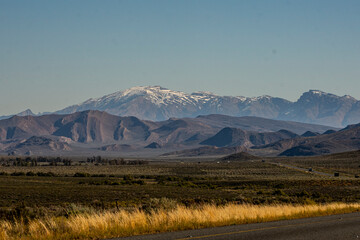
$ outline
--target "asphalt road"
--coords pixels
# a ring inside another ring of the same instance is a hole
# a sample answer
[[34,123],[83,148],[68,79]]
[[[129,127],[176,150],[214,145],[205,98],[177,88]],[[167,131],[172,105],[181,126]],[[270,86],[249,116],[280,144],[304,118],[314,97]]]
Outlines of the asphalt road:
[[121,240],[192,240],[256,240],[260,239],[271,240],[339,240],[356,239],[360,240],[360,213],[352,213],[350,214],[335,215],[322,217],[308,218],[293,220],[287,220],[264,223],[239,225],[184,231],[158,234],[138,236],[125,238],[115,238]]

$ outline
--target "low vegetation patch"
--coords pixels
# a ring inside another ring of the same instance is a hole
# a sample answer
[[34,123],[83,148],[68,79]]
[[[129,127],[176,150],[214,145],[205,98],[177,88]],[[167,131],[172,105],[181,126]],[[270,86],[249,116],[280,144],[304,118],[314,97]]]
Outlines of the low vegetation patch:
[[[165,201],[165,207],[157,206],[156,208],[129,210],[86,212],[79,211],[72,214],[67,217],[56,217],[37,219],[26,221],[20,220],[15,222],[5,221],[0,221],[0,238],[5,240],[22,239],[51,240],[49,239],[98,239],[128,236],[153,233],[229,225],[270,221],[284,219],[290,219],[360,211],[360,204],[356,203],[349,204],[341,203],[335,203],[320,205],[293,205],[289,204],[277,205],[271,205],[229,204],[222,206],[218,206],[211,204],[207,204],[189,207],[184,206]],[[153,202],[154,206],[165,200],[163,200]]]
[[[98,239],[206,227],[304,217],[346,212],[359,211],[360,195],[360,181],[351,174],[358,174],[359,158],[348,157],[339,159],[327,157],[317,159],[309,158],[283,158],[243,161],[175,161],[163,162],[119,159],[109,160],[98,157],[86,159],[73,159],[19,158],[7,157],[0,161],[0,212],[0,239]],[[348,176],[338,178],[300,171],[275,165],[270,161],[294,161],[290,165],[304,164],[317,170],[320,166],[331,172],[334,168],[343,175],[347,170]],[[349,165],[354,170],[348,171]]]

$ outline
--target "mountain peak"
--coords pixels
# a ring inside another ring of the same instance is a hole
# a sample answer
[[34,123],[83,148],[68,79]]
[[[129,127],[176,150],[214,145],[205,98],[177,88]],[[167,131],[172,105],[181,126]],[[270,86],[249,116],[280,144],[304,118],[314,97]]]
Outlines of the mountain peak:
[[304,100],[308,102],[311,101],[308,99],[340,99],[341,97],[334,94],[325,92],[318,90],[309,90],[308,92],[304,92],[301,96],[298,101],[302,101]]
[[26,109],[26,110],[21,112],[15,115],[20,116],[34,116],[35,115],[30,109]]
[[320,95],[320,96],[328,93],[318,90],[310,90],[307,92],[315,95]]
[[226,96],[222,96],[209,92],[202,91],[196,92],[190,94],[180,91],[171,90],[160,86],[138,86],[113,93],[99,98],[91,99],[56,112],[59,114],[65,114],[88,110],[96,110],[105,111],[113,115],[126,116],[134,116],[140,119],[158,121],[162,121],[171,118],[195,117],[200,115],[219,114],[234,116],[252,116],[283,120],[288,120],[328,125],[340,127],[360,121],[360,111],[356,110],[360,108],[359,101],[349,96],[345,96],[341,97],[336,95],[318,90],[310,90],[306,92],[295,102],[291,102],[285,99],[265,95],[258,97]]
[[125,95],[129,93],[135,93],[133,94],[144,92],[148,93],[151,92],[169,91],[170,91],[169,89],[161,87],[162,86],[136,86],[138,87],[133,87],[125,90],[120,92],[125,94]]
[[[310,98],[323,99],[343,99],[341,100],[356,102],[357,100],[351,96],[349,95],[340,96],[330,93],[325,92],[318,90],[310,90],[307,92],[303,93],[299,100],[300,101],[305,98],[305,99]],[[308,99],[307,101],[309,101]]]

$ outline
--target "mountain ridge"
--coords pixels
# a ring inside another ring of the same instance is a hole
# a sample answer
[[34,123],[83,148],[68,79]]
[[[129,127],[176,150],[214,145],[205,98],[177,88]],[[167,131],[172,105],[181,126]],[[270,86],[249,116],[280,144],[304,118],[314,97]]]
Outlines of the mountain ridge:
[[360,101],[348,95],[340,96],[318,90],[310,90],[302,94],[298,100],[294,102],[281,98],[265,95],[258,97],[228,96],[220,96],[216,94],[208,92],[196,92],[189,94],[184,92],[171,90],[158,86],[145,86],[143,87],[135,87],[121,91],[116,92],[99,98],[91,98],[79,104],[73,105],[55,112],[59,114],[67,114],[79,111],[90,110],[96,110],[105,111],[111,114],[122,116],[135,116],[141,119],[156,121],[162,121],[173,117],[177,118],[194,117],[201,115],[217,114],[221,114],[233,116],[253,116],[281,120],[295,121],[309,123],[342,127],[355,123],[360,122]]
[[[52,113],[57,114],[67,114],[89,110],[93,110],[104,111],[110,114],[120,116],[134,116],[140,119],[154,121],[163,121],[173,118],[192,118],[203,115],[218,114],[240,117],[245,116],[252,116],[278,120],[292,121],[324,125],[342,128],[350,124],[354,124],[360,122],[360,101],[348,95],[340,96],[318,90],[310,90],[304,93],[294,102],[282,98],[266,95],[255,97],[233,96],[222,96],[209,92],[200,91],[189,94],[181,91],[176,91],[158,86],[141,86],[127,89],[122,91],[118,91],[98,98],[91,98],[81,103],[73,105]],[[35,115],[28,110],[15,115]],[[6,119],[14,115],[0,117],[0,119]]]
[[[0,142],[1,150],[10,149],[14,151],[18,148],[23,148],[26,146],[18,144],[34,137],[42,137],[49,138],[49,141],[43,141],[42,145],[50,144],[55,146],[57,141],[64,143],[57,146],[65,146],[61,149],[72,149],[74,145],[82,147],[91,147],[102,150],[111,151],[131,149],[144,149],[148,146],[166,151],[168,149],[182,149],[196,146],[200,146],[201,142],[213,136],[218,132],[225,127],[241,128],[245,131],[270,132],[278,131],[282,129],[290,130],[299,134],[303,133],[309,130],[323,132],[331,129],[338,130],[332,127],[285,121],[276,120],[254,117],[234,117],[223,115],[215,115],[201,116],[197,118],[172,118],[165,121],[155,122],[146,120],[142,120],[135,117],[122,117],[110,114],[104,111],[90,110],[81,112],[77,112],[70,114],[53,114],[38,116],[14,116],[8,119],[0,120]],[[41,141],[31,141],[32,145],[26,145],[27,152],[35,152],[29,149]],[[47,149],[59,149],[51,146]],[[280,138],[266,138],[275,140]],[[257,135],[265,135],[261,133]]]
[[355,125],[350,125],[345,128],[333,133],[325,133],[318,135],[306,137],[301,137],[289,139],[285,139],[261,146],[255,146],[251,148],[264,151],[272,152],[280,156],[307,156],[329,154],[342,152],[346,151],[350,151],[359,150],[360,146],[360,124],[353,124]]
[[27,109],[23,111],[13,115],[1,116],[0,115],[0,120],[5,119],[12,118],[10,117],[17,116],[35,116],[37,115],[33,113],[30,109]]
[[238,146],[251,147],[257,145],[263,145],[279,141],[279,140],[290,139],[298,137],[299,135],[287,130],[281,130],[274,132],[267,132],[261,133],[252,131],[248,131],[236,128],[225,127],[215,135],[205,140],[200,143],[202,145],[207,145],[219,147],[227,147]]

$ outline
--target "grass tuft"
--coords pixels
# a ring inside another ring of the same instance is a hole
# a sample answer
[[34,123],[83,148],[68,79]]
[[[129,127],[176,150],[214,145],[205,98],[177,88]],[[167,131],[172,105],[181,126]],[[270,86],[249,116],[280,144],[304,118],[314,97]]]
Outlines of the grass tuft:
[[171,202],[171,207],[158,209],[136,210],[129,211],[129,210],[93,212],[89,211],[70,215],[68,218],[64,217],[57,217],[37,219],[26,222],[19,220],[15,222],[4,221],[0,221],[0,239],[7,240],[19,239],[27,240],[34,239],[41,240],[64,239],[95,239],[130,236],[134,235],[191,229],[229,225],[271,221],[285,219],[291,219],[335,214],[360,211],[360,203],[333,203],[321,205],[317,204],[305,205],[293,205],[289,204],[273,205],[228,204],[223,206],[219,206],[208,204],[195,207],[186,207],[182,205],[173,206]]

